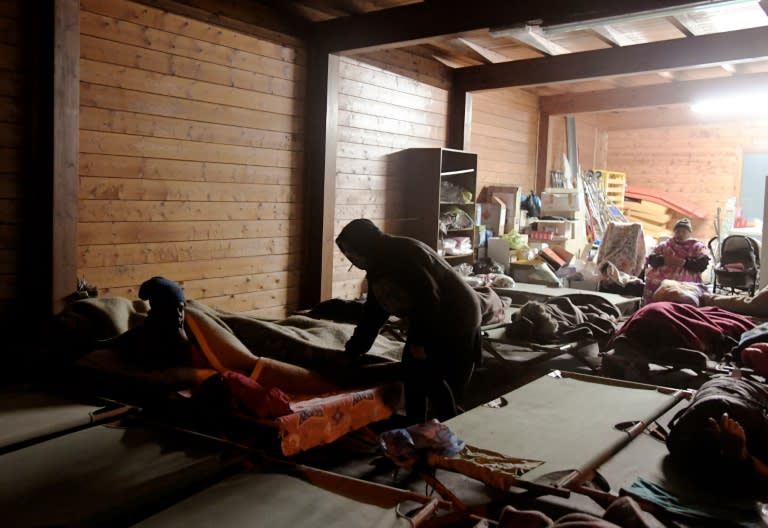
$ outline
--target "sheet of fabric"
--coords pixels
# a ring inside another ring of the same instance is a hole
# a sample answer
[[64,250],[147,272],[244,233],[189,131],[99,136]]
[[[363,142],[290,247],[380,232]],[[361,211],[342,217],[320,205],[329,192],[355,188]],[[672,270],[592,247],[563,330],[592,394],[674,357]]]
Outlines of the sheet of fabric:
[[[232,363],[254,356],[263,356],[262,361],[277,360],[310,368],[318,366],[330,370],[339,368],[339,362],[343,357],[344,344],[351,334],[354,326],[300,316],[295,316],[279,322],[265,321],[242,315],[219,311],[193,300],[187,302],[186,319],[190,334],[195,336],[209,365],[221,373],[226,367],[249,375],[253,368],[252,362],[241,365]],[[349,432],[390,416],[400,401],[400,385],[396,383],[380,385],[381,381],[366,383],[365,377],[376,378],[376,374],[362,366],[359,379],[360,386],[373,388],[354,388],[306,401],[295,399],[296,394],[291,394],[291,412],[274,421],[284,454],[293,454],[317,445],[333,441]],[[87,299],[88,309],[70,308],[66,319],[71,322],[75,321],[78,331],[99,332],[98,327],[103,324],[109,329],[130,326],[131,313],[144,311],[144,304],[137,305],[126,299],[122,301]],[[100,371],[116,375],[124,374],[126,384],[130,384],[132,370],[127,370],[118,353],[106,358],[102,353],[98,360],[81,362],[97,375]],[[381,336],[377,341],[380,350],[391,352],[394,359],[402,348],[402,343]],[[380,355],[381,361],[394,365],[393,360]]]
[[613,340],[625,335],[636,345],[645,345],[656,348],[683,348],[696,350],[717,357],[728,351],[738,340],[742,333],[754,327],[755,323],[747,317],[716,307],[700,307],[684,304],[668,302],[655,302],[641,308],[620,326],[614,335]]
[[[268,357],[310,368],[338,361],[346,343],[354,330],[353,324],[323,320],[301,315],[290,316],[280,321],[269,321],[242,314],[218,310],[190,299],[187,303],[187,311],[206,327],[208,335],[215,334],[216,346],[229,344],[234,347],[244,346],[255,355]],[[76,354],[97,340],[114,337],[142,323],[149,309],[148,303],[120,297],[104,297],[80,300],[70,304],[56,316],[55,343],[57,347],[53,354]],[[395,361],[401,358],[403,342],[380,335],[375,341],[370,353],[375,359]]]
[[[601,343],[606,342],[619,325],[621,311],[611,302],[598,295],[582,293],[554,297],[543,302],[531,301],[522,306],[517,314],[515,323],[507,327],[507,336],[534,340],[540,343],[551,343],[589,338],[597,340]],[[549,327],[549,332],[543,331]],[[525,324],[521,323],[525,319]]]
[[693,523],[706,521],[710,523],[716,522],[718,526],[740,526],[748,528],[759,528],[763,526],[758,516],[755,501],[730,497],[706,495],[699,491],[698,495],[688,494],[682,496],[671,493],[661,486],[639,477],[626,491],[629,495],[640,500],[651,502],[664,510],[675,514]]
[[604,261],[612,263],[620,271],[635,277],[639,276],[645,265],[646,249],[644,234],[641,223],[627,223],[609,222],[602,239],[597,258],[598,267]]
[[427,458],[427,463],[432,467],[445,469],[466,475],[498,489],[505,490],[519,482],[521,476],[544,463],[543,461],[522,459],[505,455],[489,450],[467,445],[461,452],[454,456],[447,456],[434,453],[430,453]]
[[400,400],[400,385],[393,384],[360,390],[343,392],[291,403],[292,413],[275,419],[283,455],[292,455],[316,446],[329,443],[350,432],[391,416]]

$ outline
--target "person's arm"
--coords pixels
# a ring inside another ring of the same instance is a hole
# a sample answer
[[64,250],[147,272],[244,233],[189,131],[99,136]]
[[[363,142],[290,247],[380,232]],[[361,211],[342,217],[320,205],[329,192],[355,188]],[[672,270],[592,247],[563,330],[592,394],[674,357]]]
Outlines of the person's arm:
[[364,354],[369,351],[381,328],[390,316],[381,306],[376,299],[374,293],[370,287],[368,293],[361,317],[351,337],[345,345],[345,353],[351,356],[356,357]]
[[432,332],[433,321],[437,314],[441,298],[438,285],[435,279],[424,265],[416,265],[413,270],[409,270],[410,274],[405,281],[405,287],[412,299],[413,307],[409,319],[408,340],[412,348],[412,352],[417,356],[423,355],[423,347],[427,342]]
[[709,257],[705,255],[701,255],[699,256],[693,256],[685,258],[682,267],[687,270],[696,273],[700,273],[706,270],[709,264]]
[[665,261],[664,251],[665,243],[660,243],[653,248],[647,258],[646,262],[651,268],[655,269],[664,265]]

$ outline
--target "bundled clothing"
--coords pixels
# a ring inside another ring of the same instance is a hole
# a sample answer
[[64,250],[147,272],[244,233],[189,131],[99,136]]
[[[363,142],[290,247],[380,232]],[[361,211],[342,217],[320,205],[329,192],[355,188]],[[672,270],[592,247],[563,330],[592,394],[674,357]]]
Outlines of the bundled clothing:
[[619,324],[621,312],[615,304],[598,295],[586,294],[571,294],[551,298],[544,302],[530,301],[521,307],[514,322],[507,327],[506,333],[509,337],[527,339],[542,343],[550,343],[591,338],[603,343],[612,336]]
[[[407,415],[418,423],[426,419],[426,398],[432,405],[439,420],[444,421],[456,414],[455,400],[461,397],[475,364],[480,358],[480,331],[481,317],[478,296],[457,272],[429,246],[415,239],[384,234],[371,221],[360,219],[353,221],[342,230],[337,239],[338,246],[351,261],[367,272],[368,293],[362,315],[352,336],[346,344],[347,354],[358,357],[368,351],[382,326],[391,315],[399,317],[407,323],[407,338],[402,360]],[[414,357],[413,346],[423,347],[426,358]]]

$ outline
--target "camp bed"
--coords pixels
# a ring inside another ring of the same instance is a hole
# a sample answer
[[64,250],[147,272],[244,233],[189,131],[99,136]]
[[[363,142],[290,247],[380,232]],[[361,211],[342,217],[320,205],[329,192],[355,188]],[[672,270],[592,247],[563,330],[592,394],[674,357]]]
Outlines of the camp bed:
[[437,515],[451,515],[449,503],[408,491],[331,473],[305,466],[285,464],[275,468],[260,468],[236,474],[205,489],[136,524],[134,528],[193,528],[213,526],[225,526],[232,528],[257,526],[347,528],[351,527],[380,528],[421,526]]
[[[593,474],[594,470],[621,450],[643,430],[689,394],[684,391],[574,373],[555,371],[506,394],[495,401],[478,407],[447,421],[446,425],[469,446],[495,454],[498,460],[519,464],[519,472],[512,478],[499,479],[493,468],[481,468],[476,472],[471,469],[467,474],[493,485],[516,486],[568,497],[572,489],[577,489]],[[430,464],[440,468],[467,471],[460,457],[430,457]],[[632,424],[628,432],[625,424]]]
[[128,416],[119,421],[78,430],[0,455],[0,506],[4,525],[18,528],[51,526],[66,527],[127,526],[212,483],[240,467],[248,451],[207,437],[146,422],[136,417]]
[[0,391],[0,452],[11,450],[32,442],[112,419],[130,410],[130,406],[89,398],[80,398],[48,391],[23,387],[13,387]]

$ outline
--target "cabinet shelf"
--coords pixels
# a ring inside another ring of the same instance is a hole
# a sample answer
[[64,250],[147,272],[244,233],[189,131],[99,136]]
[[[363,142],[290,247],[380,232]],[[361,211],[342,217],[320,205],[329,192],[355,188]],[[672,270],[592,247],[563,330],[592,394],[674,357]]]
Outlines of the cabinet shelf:
[[475,172],[475,168],[471,168],[467,169],[463,169],[448,171],[444,171],[439,174],[444,177],[446,176],[450,176],[464,174],[469,174]]
[[[441,238],[462,237],[469,238],[473,251],[466,255],[441,255],[453,265],[463,262],[474,262],[477,243],[475,230],[476,216],[477,154],[458,150],[442,148],[410,148],[393,154],[393,162],[389,167],[402,178],[405,185],[404,202],[405,216],[408,220],[403,229],[403,234],[419,239],[437,251]],[[451,208],[459,208],[472,218],[472,226],[465,229],[448,229],[447,235],[442,234],[440,228],[441,216]],[[451,199],[445,201],[441,200],[441,193],[447,181],[465,191],[470,200],[456,201],[460,196],[443,192],[443,197]]]

